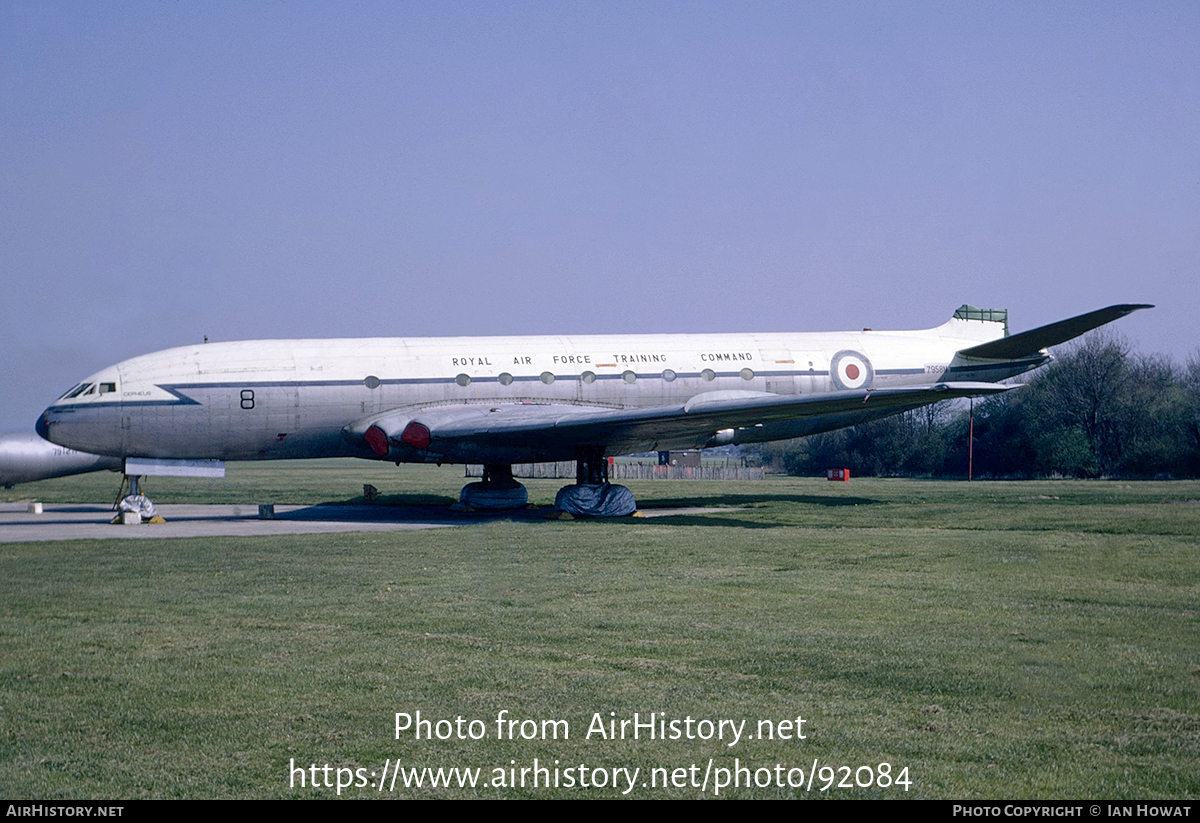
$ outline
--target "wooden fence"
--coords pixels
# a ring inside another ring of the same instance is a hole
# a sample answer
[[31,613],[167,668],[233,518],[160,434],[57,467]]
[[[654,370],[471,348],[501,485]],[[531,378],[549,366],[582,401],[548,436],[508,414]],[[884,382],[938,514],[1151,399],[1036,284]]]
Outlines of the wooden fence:
[[[687,467],[617,462],[609,466],[609,479],[613,481],[624,480],[652,480],[659,479],[682,480],[763,480],[765,470],[761,467]],[[556,463],[513,464],[514,477],[575,480],[576,465],[574,461],[561,461]],[[467,465],[465,477],[482,477],[482,465]]]

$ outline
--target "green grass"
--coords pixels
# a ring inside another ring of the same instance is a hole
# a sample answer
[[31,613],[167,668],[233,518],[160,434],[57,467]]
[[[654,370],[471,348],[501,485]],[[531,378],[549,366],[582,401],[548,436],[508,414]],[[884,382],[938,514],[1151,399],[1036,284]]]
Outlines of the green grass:
[[[505,767],[552,763],[648,769],[741,764],[788,767],[890,765],[909,769],[911,788],[833,789],[833,796],[953,798],[1196,798],[1200,784],[1200,483],[1033,482],[989,483],[771,478],[761,482],[630,482],[643,506],[733,505],[729,512],[613,521],[496,522],[435,531],[207,540],[116,540],[0,545],[0,795],[30,797],[333,797],[334,789],[289,788],[288,761],[380,769],[386,757],[417,766]],[[232,466],[226,481],[151,480],[155,502],[355,502],[368,481],[392,504],[451,502],[463,482],[461,469],[330,462]],[[592,713],[745,720],[805,718],[805,741],[585,740]],[[419,711],[428,718],[483,719],[489,733],[482,741],[393,739],[393,713]],[[112,500],[117,477],[105,474],[17,487],[4,499]],[[570,740],[496,740],[494,720],[502,708],[513,718],[566,719]],[[392,796],[615,796],[614,789],[399,789]],[[695,797],[698,789],[639,787],[631,797]],[[532,501],[546,506],[563,481],[529,481]],[[742,797],[807,796],[791,789],[753,788],[722,793]],[[359,787],[342,796],[378,796]]]

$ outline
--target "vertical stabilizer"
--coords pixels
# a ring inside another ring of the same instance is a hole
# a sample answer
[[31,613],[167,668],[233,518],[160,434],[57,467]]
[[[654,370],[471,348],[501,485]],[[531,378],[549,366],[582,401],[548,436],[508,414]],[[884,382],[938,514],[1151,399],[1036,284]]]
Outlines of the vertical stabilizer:
[[963,303],[954,313],[951,319],[1003,324],[1003,337],[1009,336],[1008,321],[1008,309],[983,309]]
[[954,313],[951,319],[937,328],[940,337],[961,341],[965,345],[989,342],[1009,336],[1007,309],[980,308],[964,303]]

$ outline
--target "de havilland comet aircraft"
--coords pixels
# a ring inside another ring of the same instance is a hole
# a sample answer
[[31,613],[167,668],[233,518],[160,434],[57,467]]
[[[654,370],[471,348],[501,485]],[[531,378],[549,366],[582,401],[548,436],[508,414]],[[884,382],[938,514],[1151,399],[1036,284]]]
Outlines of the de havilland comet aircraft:
[[555,507],[575,514],[630,515],[637,507],[628,489],[607,483],[608,455],[771,441],[843,428],[943,400],[1005,392],[996,382],[1034,369],[1052,359],[1046,349],[1149,305],[1115,305],[1018,334],[1008,334],[1007,311],[962,306],[948,322],[928,330],[803,333],[260,340],[185,346],[126,360],[88,377],[53,403],[37,420],[37,432],[52,443],[93,454],[124,459],[126,475],[223,474],[225,461],[352,456],[401,463],[482,463],[484,480],[464,487],[461,501],[474,508],[514,508],[526,504],[526,490],[512,478],[512,463],[577,460],[577,483],[560,491]]

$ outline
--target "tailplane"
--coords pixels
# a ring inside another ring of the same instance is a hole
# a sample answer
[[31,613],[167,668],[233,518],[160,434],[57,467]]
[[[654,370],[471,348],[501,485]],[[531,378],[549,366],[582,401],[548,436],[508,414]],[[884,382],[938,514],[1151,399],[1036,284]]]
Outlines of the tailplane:
[[979,310],[965,305],[955,313],[956,319],[963,310],[972,310],[976,312],[1000,312],[1004,315],[1005,337],[960,350],[959,355],[970,359],[1009,360],[1036,355],[1046,348],[1060,344],[1140,309],[1153,308],[1151,304],[1120,304],[1101,309],[1013,335],[1007,335],[1007,312],[1003,310]]

